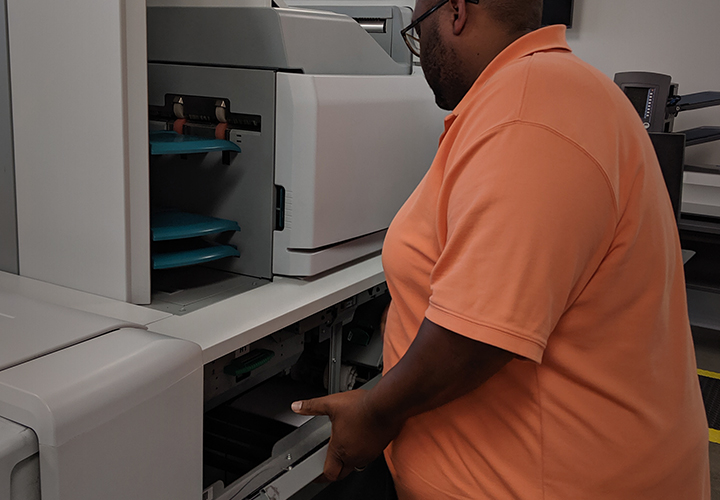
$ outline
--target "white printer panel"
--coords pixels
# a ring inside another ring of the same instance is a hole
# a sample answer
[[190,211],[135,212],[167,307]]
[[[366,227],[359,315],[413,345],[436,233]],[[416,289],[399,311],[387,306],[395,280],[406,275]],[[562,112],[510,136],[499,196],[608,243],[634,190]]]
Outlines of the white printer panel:
[[273,270],[275,274],[295,276],[314,275],[381,249],[384,233],[395,215],[430,167],[442,129],[444,113],[435,105],[432,93],[421,74],[403,76],[351,75],[316,75],[278,73],[277,82],[275,183],[285,189],[284,228],[274,235]]
[[[14,430],[26,440],[0,447],[3,458],[2,477],[12,476],[31,487],[39,465],[41,495],[43,500],[125,500],[131,498],[167,498],[192,500],[200,497],[202,421],[202,357],[200,347],[193,343],[152,333],[139,328],[125,328],[124,322],[4,293],[0,295],[0,345],[15,346],[0,361],[0,422],[11,421],[21,425],[4,425],[0,437]],[[20,445],[31,446],[38,459],[16,466],[29,455],[12,452]]]

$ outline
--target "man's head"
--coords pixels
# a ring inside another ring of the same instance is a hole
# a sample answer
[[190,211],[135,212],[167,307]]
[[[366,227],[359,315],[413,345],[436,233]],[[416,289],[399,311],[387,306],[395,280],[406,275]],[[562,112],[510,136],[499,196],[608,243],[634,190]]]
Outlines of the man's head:
[[[451,110],[458,104],[484,69],[502,50],[519,37],[539,27],[542,13],[542,0],[481,0],[476,4],[463,0],[450,0],[416,26],[416,31],[420,36],[421,64],[428,82],[435,95],[438,106],[444,109]],[[417,0],[414,18],[415,20],[437,4],[437,0]]]

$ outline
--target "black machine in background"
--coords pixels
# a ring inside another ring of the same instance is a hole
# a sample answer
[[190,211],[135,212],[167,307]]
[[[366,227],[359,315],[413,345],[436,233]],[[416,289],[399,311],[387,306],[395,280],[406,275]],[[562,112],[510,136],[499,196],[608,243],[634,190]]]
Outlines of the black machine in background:
[[572,28],[574,0],[546,0],[543,2],[542,25],[545,26],[556,24],[563,24],[570,28]]
[[720,105],[720,92],[701,92],[685,95],[678,94],[678,86],[669,75],[646,72],[626,72],[616,74],[614,79],[626,95],[637,111],[650,135],[656,152],[675,213],[683,249],[695,252],[695,256],[685,264],[685,274],[688,288],[716,293],[720,291],[720,218],[699,214],[681,212],[684,171],[720,175],[720,166],[694,166],[685,164],[685,148],[696,145],[720,140],[720,126],[703,126],[673,133],[674,118],[681,112]]
[[650,132],[650,137],[653,143],[663,175],[670,197],[677,222],[680,222],[683,184],[684,158],[686,139],[684,134],[680,133]]
[[[615,74],[614,80],[624,92],[640,115],[646,128],[650,132],[673,132],[674,119],[680,112],[720,105],[720,92],[701,92],[684,95],[678,95],[678,83],[673,83],[671,77],[663,74],[647,72],[623,72]],[[679,132],[686,135],[686,145],[690,146],[713,141],[720,139],[720,126],[703,126]]]
[[650,135],[658,157],[678,221],[681,227],[687,218],[691,225],[693,216],[689,214],[681,214],[681,209],[683,182],[683,172],[706,168],[684,165],[685,147],[720,140],[720,126],[702,126],[673,133],[675,117],[681,112],[720,105],[720,92],[701,92],[684,95],[678,93],[679,86],[667,75],[649,72],[623,72],[615,74],[614,81],[623,91],[637,111]]

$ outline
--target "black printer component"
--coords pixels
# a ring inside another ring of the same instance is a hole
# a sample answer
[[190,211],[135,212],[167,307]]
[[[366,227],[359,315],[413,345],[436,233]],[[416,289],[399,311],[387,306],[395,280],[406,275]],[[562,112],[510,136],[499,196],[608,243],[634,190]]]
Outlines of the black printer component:
[[557,24],[563,24],[570,28],[572,27],[573,21],[573,0],[543,0],[542,21],[542,25],[545,26]]
[[616,74],[614,80],[623,91],[639,114],[652,139],[663,173],[682,235],[684,230],[698,231],[702,233],[714,233],[720,225],[716,220],[707,221],[705,216],[698,217],[694,214],[680,214],[683,183],[683,173],[686,169],[684,163],[684,147],[692,146],[720,140],[720,126],[702,126],[673,133],[674,118],[681,112],[705,108],[720,105],[720,92],[699,92],[686,95],[678,95],[678,84],[672,82],[671,76],[650,72],[627,72]]
[[668,99],[668,107],[673,108],[676,115],[679,112],[705,108],[720,105],[720,92],[709,91],[705,91],[681,96],[675,96]]
[[667,108],[668,98],[677,97],[677,85],[673,84],[670,76],[656,73],[642,72],[625,72],[615,74],[614,81],[620,87],[629,99],[642,119],[646,129],[650,132],[671,132],[675,115],[668,112]]
[[[255,132],[261,132],[261,117],[257,115],[230,112],[231,104],[229,99],[223,98],[166,94],[163,106],[149,105],[149,116],[151,121],[166,122],[166,130],[173,130],[177,132],[201,137],[230,139],[229,130],[234,129]],[[223,125],[221,129],[217,127]]]
[[650,137],[656,152],[677,221],[680,220],[683,184],[684,157],[684,153],[686,142],[685,135],[680,133],[669,133],[651,132]]
[[680,132],[686,135],[686,145],[689,146],[697,145],[718,140],[720,140],[720,127],[716,126],[702,126]]
[[[672,82],[671,76],[649,72],[624,72],[615,74],[614,81],[621,88],[633,105],[643,121],[646,129],[650,132],[673,132],[674,119],[680,112],[705,108],[720,105],[720,92],[712,92],[708,91],[682,95],[678,94],[678,84]],[[700,127],[680,132],[685,134],[687,139],[687,146],[705,143],[720,139],[720,127]]]

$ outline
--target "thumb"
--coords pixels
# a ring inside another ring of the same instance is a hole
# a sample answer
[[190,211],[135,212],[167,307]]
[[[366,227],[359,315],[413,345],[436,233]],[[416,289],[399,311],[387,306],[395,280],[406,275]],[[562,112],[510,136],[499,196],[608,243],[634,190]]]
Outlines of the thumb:
[[324,398],[318,398],[314,399],[292,402],[291,409],[296,413],[302,415],[328,415],[326,406],[322,400]]

